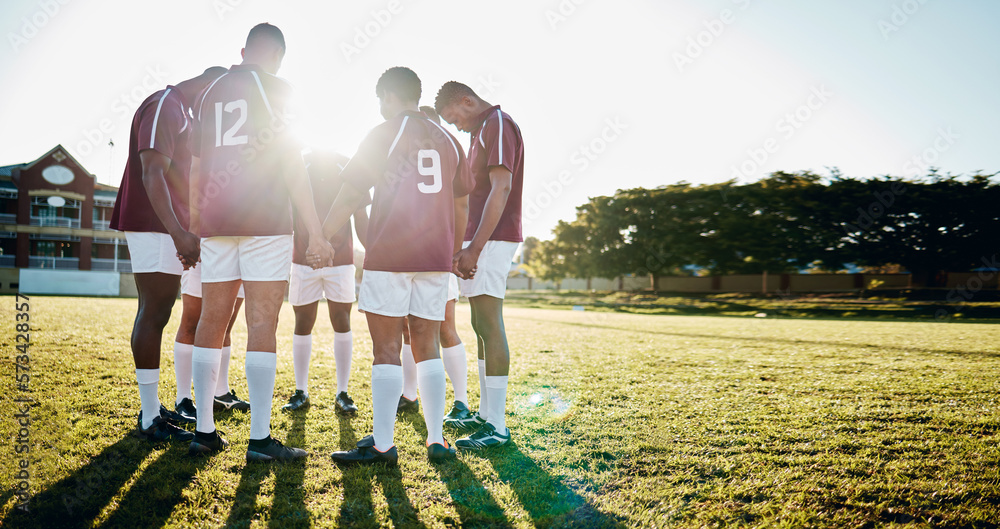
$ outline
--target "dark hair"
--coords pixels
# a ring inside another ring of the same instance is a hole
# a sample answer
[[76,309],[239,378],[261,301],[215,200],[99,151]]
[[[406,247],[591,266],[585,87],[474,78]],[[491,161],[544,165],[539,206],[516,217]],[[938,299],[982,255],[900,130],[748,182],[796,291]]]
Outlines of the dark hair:
[[284,50],[286,49],[283,34],[280,29],[275,26],[265,22],[257,25],[252,28],[248,34],[245,47],[251,47],[253,44],[261,39],[268,39],[277,44]]
[[420,106],[419,109],[427,118],[439,124],[441,123],[439,115],[435,110],[435,109],[429,106]]
[[476,100],[480,99],[476,93],[468,86],[462,83],[455,81],[448,81],[440,88],[436,96],[434,108],[439,115],[442,112],[443,108],[458,101],[461,98],[467,96]]
[[390,92],[395,94],[403,100],[416,102],[419,101],[421,94],[421,83],[419,77],[411,69],[398,66],[386,70],[380,77],[377,82],[375,90],[378,97],[382,97],[386,93]]

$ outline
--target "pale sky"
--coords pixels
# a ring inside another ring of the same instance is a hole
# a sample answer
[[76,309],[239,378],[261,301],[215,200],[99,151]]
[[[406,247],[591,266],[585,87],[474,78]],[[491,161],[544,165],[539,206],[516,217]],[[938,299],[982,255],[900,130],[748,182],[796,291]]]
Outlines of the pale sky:
[[[520,125],[525,142],[524,233],[548,240],[558,219],[569,220],[589,197],[614,193],[616,189],[690,182],[754,181],[775,170],[825,172],[836,165],[848,176],[919,175],[928,164],[956,174],[999,171],[997,87],[1000,83],[1000,36],[994,27],[1000,18],[1000,3],[988,1],[896,0],[795,1],[791,0],[634,1],[562,0],[536,1],[445,1],[415,0],[331,2],[242,0],[108,1],[60,0],[4,0],[0,12],[0,73],[0,165],[28,162],[61,143],[103,183],[119,184],[124,166],[130,120],[139,102],[152,92],[196,75],[209,66],[238,64],[245,35],[254,24],[267,21],[284,30],[288,49],[279,75],[295,85],[301,137],[307,144],[352,155],[366,132],[381,121],[373,86],[384,69],[399,65],[411,67],[423,80],[422,104],[431,104],[441,83],[454,79],[473,86],[488,102],[501,105]],[[469,135],[454,131],[467,148]]]

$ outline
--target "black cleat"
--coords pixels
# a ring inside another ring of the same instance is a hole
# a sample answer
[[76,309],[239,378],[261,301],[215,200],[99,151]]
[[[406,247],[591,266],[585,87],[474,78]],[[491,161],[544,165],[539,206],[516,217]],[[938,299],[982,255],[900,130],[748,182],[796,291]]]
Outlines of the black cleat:
[[183,398],[180,402],[175,404],[175,413],[184,419],[188,424],[192,423],[196,423],[197,411],[195,406],[190,398]]
[[246,456],[247,461],[271,461],[273,460],[286,461],[303,458],[308,455],[306,451],[299,448],[286,447],[278,440],[270,436],[261,440],[250,440]]
[[375,443],[373,434],[369,434],[357,442],[356,445],[359,448],[369,447],[374,447]]
[[207,434],[195,431],[194,437],[189,446],[188,454],[192,456],[201,455],[208,455],[226,449],[229,443],[216,430]]
[[429,444],[427,447],[428,460],[432,463],[441,463],[456,459],[456,450],[449,445],[446,439],[443,439],[443,444],[435,443]]
[[497,432],[492,424],[487,422],[480,427],[476,432],[466,437],[456,440],[456,447],[466,450],[480,450],[492,447],[504,445],[509,442],[511,438],[509,428],[505,435]]
[[160,409],[160,416],[168,422],[175,425],[190,424],[196,424],[196,419],[192,417],[190,418],[184,416],[176,412],[168,410],[161,402]]
[[478,428],[486,422],[477,412],[471,412],[467,406],[462,402],[456,400],[452,409],[444,418],[444,426],[462,431],[472,430]]
[[357,408],[353,401],[346,391],[342,391],[336,396],[335,403],[336,411],[343,415],[355,415],[357,411]]
[[335,463],[343,465],[360,465],[383,464],[390,466],[398,466],[398,454],[395,446],[391,447],[387,452],[380,452],[372,446],[360,446],[348,451],[340,451],[334,452],[331,456]]
[[140,411],[137,423],[137,432],[139,436],[151,442],[171,441],[190,441],[195,438],[193,433],[179,428],[162,417],[155,417],[150,427],[146,429],[142,429],[142,413]]
[[282,406],[281,410],[287,412],[296,411],[307,407],[311,404],[308,397],[303,390],[296,390],[294,394],[289,398],[288,403]]
[[240,399],[237,397],[234,390],[230,390],[230,392],[221,396],[215,396],[213,406],[214,411],[232,410],[249,412],[251,408],[248,402]]
[[419,399],[415,399],[411,400],[403,396],[401,396],[397,406],[397,414],[409,412],[419,412]]

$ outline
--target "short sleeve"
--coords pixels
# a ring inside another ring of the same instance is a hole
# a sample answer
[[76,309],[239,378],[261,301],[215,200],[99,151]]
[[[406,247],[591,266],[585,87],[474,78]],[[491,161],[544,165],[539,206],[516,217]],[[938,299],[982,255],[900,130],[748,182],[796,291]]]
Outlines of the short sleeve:
[[191,126],[190,121],[184,111],[183,106],[167,97],[166,92],[158,101],[145,107],[139,117],[138,151],[149,150],[154,150],[173,160],[176,147],[176,143],[181,133]]
[[489,116],[484,124],[481,136],[481,141],[487,155],[487,167],[493,167],[502,166],[513,173],[517,154],[517,131],[513,124],[505,120],[501,112],[498,108],[493,116]]

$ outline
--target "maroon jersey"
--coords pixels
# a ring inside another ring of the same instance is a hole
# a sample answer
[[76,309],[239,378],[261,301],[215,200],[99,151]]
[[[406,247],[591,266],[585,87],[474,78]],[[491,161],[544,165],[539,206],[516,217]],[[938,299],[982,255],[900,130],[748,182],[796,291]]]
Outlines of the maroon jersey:
[[301,157],[298,145],[290,138],[288,101],[291,95],[290,84],[261,70],[255,65],[238,65],[209,85],[195,106],[194,155],[201,157],[196,198],[200,214],[200,233],[203,237],[220,236],[273,236],[293,233],[290,200],[283,174],[292,164],[293,157]]
[[[325,219],[336,197],[344,183],[341,174],[349,159],[344,155],[314,152],[307,157],[310,182],[315,208],[321,222]],[[332,240],[338,237],[342,242],[334,246],[335,255],[331,266],[337,266],[353,264],[353,240],[350,220],[341,229]],[[306,251],[308,247],[309,237],[305,224],[293,208],[294,226],[294,240],[293,263],[308,266]]]
[[489,240],[522,242],[521,217],[521,210],[523,179],[523,161],[524,153],[522,137],[519,128],[509,115],[501,111],[499,106],[495,106],[479,115],[480,126],[471,136],[469,155],[469,163],[475,186],[470,195],[470,208],[469,221],[464,239],[471,242],[481,221],[486,201],[491,191],[491,183],[489,177],[489,168],[502,166],[512,173],[511,189],[503,212]]
[[152,207],[142,177],[143,171],[140,155],[142,151],[153,150],[169,158],[170,162],[165,178],[174,212],[182,227],[188,230],[189,218],[189,176],[191,161],[189,138],[193,126],[188,116],[188,107],[179,90],[172,86],[156,92],[143,101],[134,115],[131,127],[128,159],[111,218],[110,228],[124,231],[168,233]]
[[357,153],[344,170],[344,181],[364,191],[375,187],[366,243],[365,270],[401,272],[451,271],[454,248],[454,198],[467,195],[473,186],[463,151],[456,140],[446,131],[419,112],[407,111],[373,129],[360,145]]

